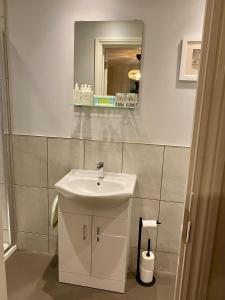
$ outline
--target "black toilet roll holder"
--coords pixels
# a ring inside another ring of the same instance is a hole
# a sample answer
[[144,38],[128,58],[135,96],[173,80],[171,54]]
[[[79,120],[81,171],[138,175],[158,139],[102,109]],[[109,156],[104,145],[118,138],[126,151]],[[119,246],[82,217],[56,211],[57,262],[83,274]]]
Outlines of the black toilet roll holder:
[[[155,278],[153,275],[153,280],[151,282],[147,283],[145,283],[141,280],[140,275],[140,262],[141,248],[142,232],[143,224],[143,220],[140,216],[139,223],[139,228],[138,241],[138,245],[137,262],[136,280],[140,285],[141,285],[145,287],[150,287],[154,285],[155,283]],[[151,246],[151,239],[148,239],[148,245],[147,256],[150,256]],[[157,225],[161,224],[157,219]]]

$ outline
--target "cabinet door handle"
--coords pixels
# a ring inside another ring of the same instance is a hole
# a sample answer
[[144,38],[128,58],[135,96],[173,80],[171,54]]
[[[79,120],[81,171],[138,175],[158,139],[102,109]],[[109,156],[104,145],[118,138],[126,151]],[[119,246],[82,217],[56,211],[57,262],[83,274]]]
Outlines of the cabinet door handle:
[[98,243],[100,240],[100,227],[97,227],[97,233],[96,238]]
[[87,236],[86,233],[87,229],[87,225],[83,225],[83,240],[86,240]]

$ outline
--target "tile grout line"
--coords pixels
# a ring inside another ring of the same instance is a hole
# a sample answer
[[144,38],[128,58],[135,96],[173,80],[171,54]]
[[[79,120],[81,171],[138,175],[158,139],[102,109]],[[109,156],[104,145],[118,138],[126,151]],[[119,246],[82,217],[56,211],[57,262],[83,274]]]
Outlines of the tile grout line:
[[135,142],[130,141],[116,140],[108,140],[98,139],[84,138],[68,137],[50,136],[39,135],[23,134],[12,133],[11,135],[13,136],[24,137],[41,137],[55,139],[71,139],[84,141],[88,141],[105,142],[120,143],[129,144],[133,144],[151,146],[156,146],[163,147],[168,146],[166,147],[181,148],[185,148],[190,149],[191,147],[192,146],[178,145],[163,144],[149,143],[135,141]]
[[[164,145],[163,154],[162,166],[161,171],[161,178],[160,193],[159,207],[158,214],[158,220],[160,220],[160,216],[161,200],[162,191],[163,179],[164,166],[165,158],[165,147]],[[157,257],[158,245],[159,231],[159,227],[160,225],[157,226],[156,241],[156,255]]]
[[[144,197],[137,196],[135,197],[130,197],[133,199],[139,199],[153,201],[158,201],[168,203],[180,204],[184,204],[185,203],[180,201],[176,201],[160,200],[160,199]],[[40,186],[31,185],[21,184],[16,183],[15,185],[14,183],[14,186],[25,187],[29,188],[33,188],[46,189],[55,190],[55,188],[54,187]],[[6,184],[4,183],[0,183],[1,184]]]
[[[174,252],[163,251],[159,250],[161,251],[156,251],[156,248],[155,250],[151,250],[156,253],[157,252],[168,254],[178,255],[178,253]],[[136,247],[129,247],[133,249],[139,249]]]
[[49,179],[48,168],[49,152],[49,146],[48,148],[49,144],[48,145],[49,141],[48,136],[47,138],[47,146],[46,144],[47,148],[47,171],[46,169],[47,173],[47,194],[48,208],[47,212],[48,220],[47,218],[48,222],[48,229],[47,227],[48,235],[48,253],[50,253],[49,237],[49,211],[50,213],[49,206],[49,188],[48,190],[49,184]]
[[124,159],[124,141],[122,144],[122,153],[121,166],[121,173],[123,173],[123,169]]

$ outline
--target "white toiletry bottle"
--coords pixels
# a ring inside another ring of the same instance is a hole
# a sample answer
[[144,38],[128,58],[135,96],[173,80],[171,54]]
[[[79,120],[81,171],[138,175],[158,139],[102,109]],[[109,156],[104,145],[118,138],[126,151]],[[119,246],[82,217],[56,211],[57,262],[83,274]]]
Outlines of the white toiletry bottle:
[[91,89],[91,85],[88,85],[88,94],[89,98],[88,96],[89,100],[88,102],[90,103],[88,104],[92,106],[93,104],[93,94],[94,94],[92,90]]
[[84,91],[84,85],[81,85],[80,92],[80,101],[81,105],[84,105],[83,97]]
[[82,104],[85,105],[89,105],[89,95],[88,88],[87,84],[84,84],[83,89],[82,100]]
[[74,102],[76,105],[80,105],[81,103],[81,97],[80,93],[81,95],[78,83],[75,84],[74,93]]

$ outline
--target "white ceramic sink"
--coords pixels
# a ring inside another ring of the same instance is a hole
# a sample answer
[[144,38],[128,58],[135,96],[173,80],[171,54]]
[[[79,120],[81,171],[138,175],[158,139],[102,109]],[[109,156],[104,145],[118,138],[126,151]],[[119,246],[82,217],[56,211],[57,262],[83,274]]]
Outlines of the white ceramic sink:
[[101,199],[122,200],[129,199],[133,194],[136,182],[136,175],[132,174],[113,173],[109,172],[104,172],[104,179],[98,179],[98,175],[97,171],[81,170],[77,170],[73,169],[54,185],[57,191],[66,197],[76,197],[90,199]]

